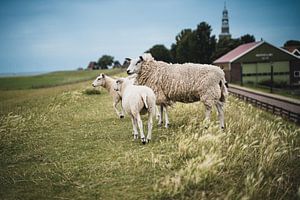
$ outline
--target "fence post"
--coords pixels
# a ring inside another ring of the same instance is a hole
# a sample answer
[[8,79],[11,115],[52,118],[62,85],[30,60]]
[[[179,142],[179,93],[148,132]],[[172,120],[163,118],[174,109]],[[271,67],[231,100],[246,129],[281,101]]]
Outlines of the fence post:
[[270,65],[271,69],[271,79],[270,88],[270,92],[273,93],[273,64],[274,63],[270,62],[271,66]]

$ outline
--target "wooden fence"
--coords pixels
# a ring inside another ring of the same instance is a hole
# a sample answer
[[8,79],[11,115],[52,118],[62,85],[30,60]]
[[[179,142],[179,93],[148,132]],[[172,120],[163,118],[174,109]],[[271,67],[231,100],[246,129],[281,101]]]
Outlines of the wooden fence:
[[260,101],[256,99],[243,95],[230,91],[231,94],[236,97],[247,102],[248,102],[257,107],[277,115],[287,118],[292,121],[298,124],[300,124],[300,114],[289,111],[280,107],[263,102]]

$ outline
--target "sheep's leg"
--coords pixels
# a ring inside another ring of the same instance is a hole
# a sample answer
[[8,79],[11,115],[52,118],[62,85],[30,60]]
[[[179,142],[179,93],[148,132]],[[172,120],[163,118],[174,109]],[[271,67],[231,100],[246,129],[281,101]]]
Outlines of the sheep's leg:
[[151,112],[149,112],[148,117],[148,131],[147,138],[147,142],[150,142],[152,135],[153,120],[153,113]]
[[132,115],[131,117],[133,128],[133,136],[134,140],[138,139],[138,133],[137,126],[137,122],[136,117],[135,119]]
[[223,104],[224,106],[223,102],[218,101],[216,104],[217,112],[218,112],[218,116],[220,124],[221,129],[224,129],[225,125],[224,127],[224,117]]
[[169,126],[169,120],[167,111],[167,107],[165,106],[163,106],[163,109],[165,113],[165,128],[168,128]]
[[158,125],[161,126],[162,126],[163,122],[163,109],[164,111],[163,107],[164,109],[163,105],[160,105],[160,113]]
[[205,124],[206,122],[205,128],[208,128],[208,123],[210,122],[210,118],[212,107],[211,105],[205,104]]
[[137,115],[137,122],[140,132],[142,143],[145,144],[146,142],[145,136],[143,130],[143,125],[139,112]]

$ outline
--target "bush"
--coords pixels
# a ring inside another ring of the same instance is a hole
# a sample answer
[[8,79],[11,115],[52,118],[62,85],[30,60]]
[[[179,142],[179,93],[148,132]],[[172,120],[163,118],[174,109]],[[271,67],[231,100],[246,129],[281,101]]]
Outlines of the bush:
[[100,90],[99,90],[95,88],[88,88],[84,90],[83,93],[87,95],[97,95],[101,94]]

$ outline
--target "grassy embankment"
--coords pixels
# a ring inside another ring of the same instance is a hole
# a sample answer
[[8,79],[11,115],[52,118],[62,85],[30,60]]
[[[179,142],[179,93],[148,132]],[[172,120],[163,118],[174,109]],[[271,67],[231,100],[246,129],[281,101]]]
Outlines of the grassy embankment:
[[87,95],[82,92],[91,85],[91,81],[77,83],[49,88],[0,91],[0,199],[217,199],[296,199],[300,184],[300,132],[299,127],[280,118],[255,108],[232,97],[228,98],[225,113],[227,126],[225,131],[219,130],[216,120],[216,115],[213,111],[212,122],[207,130],[203,126],[204,108],[200,103],[188,104],[176,104],[170,111],[170,120],[172,124],[170,129],[154,127],[153,140],[147,145],[132,141],[130,118],[119,120],[113,110],[111,99],[105,90],[99,95]]
[[[44,88],[56,86],[63,85],[80,82],[93,79],[94,78],[100,73],[100,70],[95,70],[89,71],[61,71],[44,74],[33,76],[6,77],[0,77],[0,90],[4,90],[25,89],[29,89]],[[115,69],[111,70],[101,70],[105,73],[109,73],[107,74],[121,72],[121,69]]]

